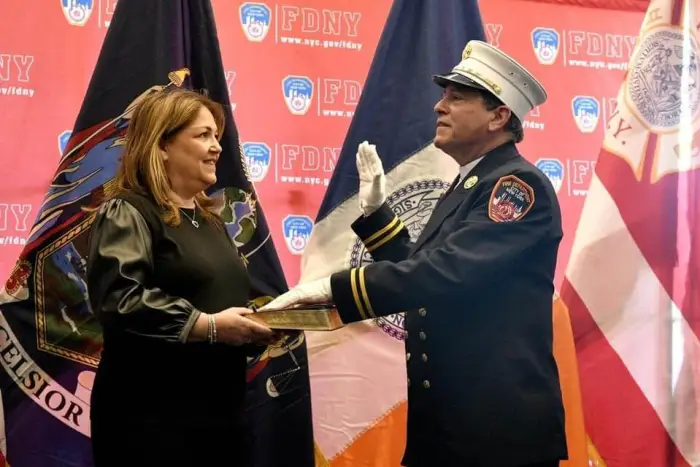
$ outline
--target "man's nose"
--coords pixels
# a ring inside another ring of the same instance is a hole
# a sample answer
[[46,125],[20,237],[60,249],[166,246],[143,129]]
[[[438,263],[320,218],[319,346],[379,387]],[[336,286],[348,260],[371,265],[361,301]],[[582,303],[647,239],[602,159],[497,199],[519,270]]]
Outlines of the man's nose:
[[434,110],[437,114],[442,115],[446,114],[448,112],[447,111],[445,107],[445,100],[446,99],[442,98],[434,105]]

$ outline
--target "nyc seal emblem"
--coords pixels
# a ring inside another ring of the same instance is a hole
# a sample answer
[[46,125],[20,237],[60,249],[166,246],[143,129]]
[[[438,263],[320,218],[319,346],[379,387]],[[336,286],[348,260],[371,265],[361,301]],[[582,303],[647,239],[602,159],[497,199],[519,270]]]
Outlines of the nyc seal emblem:
[[[700,93],[698,86],[700,79],[700,70],[698,66],[698,46],[693,37],[686,38],[681,31],[669,28],[659,28],[645,35],[633,59],[627,86],[627,95],[637,116],[650,128],[660,130],[668,130],[675,129],[681,121],[681,115],[687,113],[687,118],[694,119],[700,106]],[[689,39],[693,48],[689,51],[684,44]]]
[[[451,184],[438,179],[416,181],[405,185],[392,193],[387,199],[387,203],[408,229],[411,241],[415,242],[423,230],[441,195]],[[405,340],[406,336],[404,325],[404,313],[401,313],[375,319],[376,324],[386,333],[399,340]],[[373,262],[371,255],[366,249],[363,243],[358,238],[352,248],[350,262],[352,268],[363,266]]]

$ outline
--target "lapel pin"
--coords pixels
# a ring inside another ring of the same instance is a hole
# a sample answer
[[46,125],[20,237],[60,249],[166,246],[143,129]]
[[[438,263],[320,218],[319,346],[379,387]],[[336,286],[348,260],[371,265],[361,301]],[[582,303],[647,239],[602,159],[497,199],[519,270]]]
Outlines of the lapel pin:
[[476,176],[472,176],[467,178],[463,185],[464,189],[469,189],[473,187],[477,182],[478,181],[478,177]]

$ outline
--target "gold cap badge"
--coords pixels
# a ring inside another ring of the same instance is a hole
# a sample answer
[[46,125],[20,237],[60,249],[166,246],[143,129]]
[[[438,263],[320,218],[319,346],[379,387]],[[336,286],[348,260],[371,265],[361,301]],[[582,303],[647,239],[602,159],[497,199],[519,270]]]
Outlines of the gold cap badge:
[[471,54],[472,50],[472,48],[471,44],[467,44],[463,51],[462,56],[462,60],[466,60]]

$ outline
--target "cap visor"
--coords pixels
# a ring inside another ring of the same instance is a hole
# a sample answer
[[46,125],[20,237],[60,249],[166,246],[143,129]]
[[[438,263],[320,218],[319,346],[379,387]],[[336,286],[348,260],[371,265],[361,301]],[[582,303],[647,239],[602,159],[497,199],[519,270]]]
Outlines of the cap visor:
[[470,87],[478,89],[485,89],[482,85],[458,73],[451,73],[443,75],[433,75],[433,81],[441,87],[445,87],[450,84],[455,84],[463,86]]

